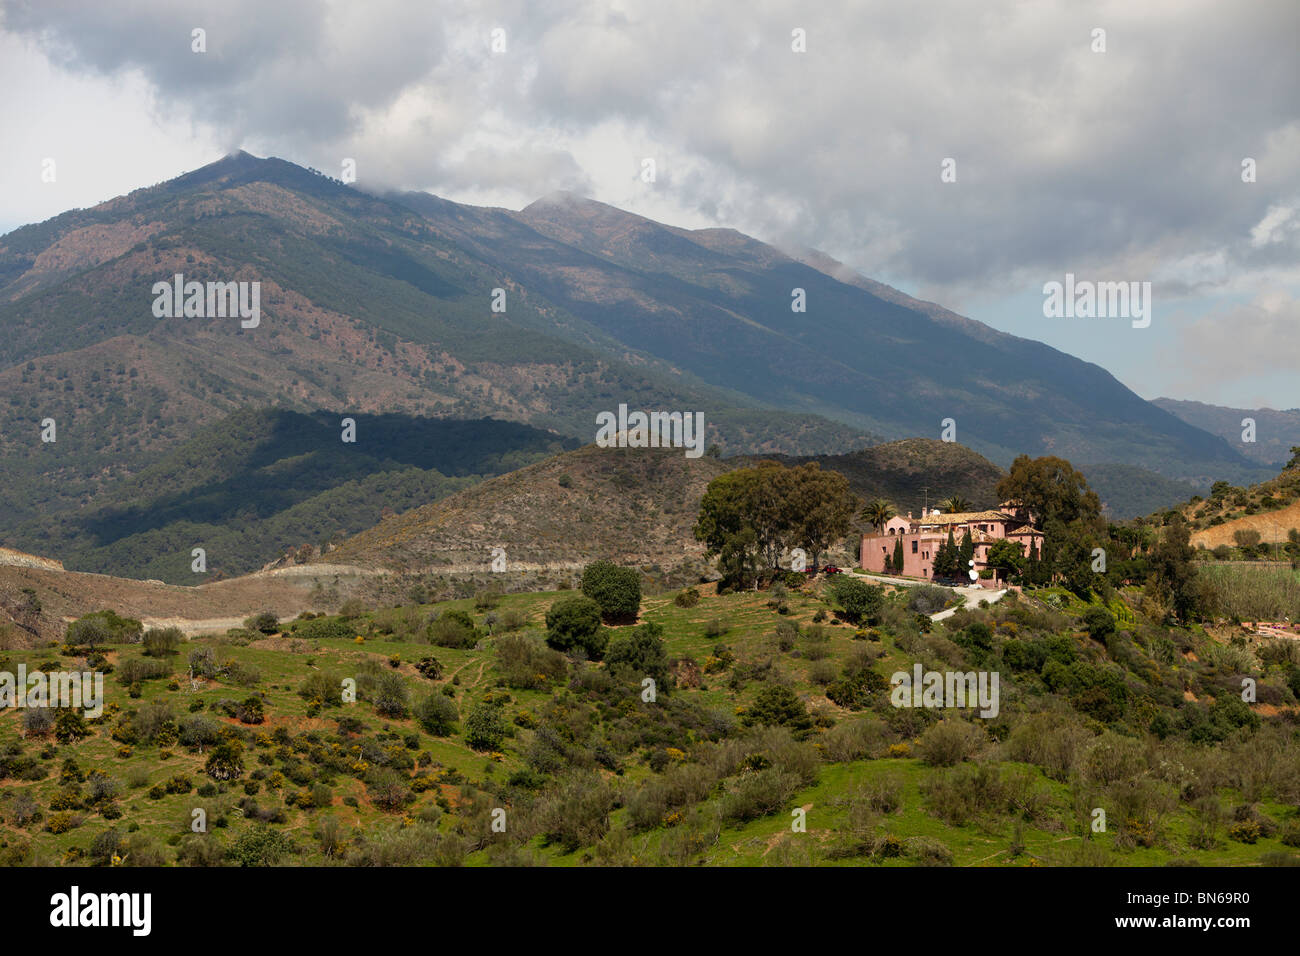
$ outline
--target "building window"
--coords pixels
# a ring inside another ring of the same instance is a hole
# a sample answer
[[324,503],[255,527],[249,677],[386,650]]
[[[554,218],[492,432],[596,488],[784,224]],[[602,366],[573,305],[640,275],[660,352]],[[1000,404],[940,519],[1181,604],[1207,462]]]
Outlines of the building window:
[[911,550],[914,555],[918,552],[918,542],[914,540],[911,544]]

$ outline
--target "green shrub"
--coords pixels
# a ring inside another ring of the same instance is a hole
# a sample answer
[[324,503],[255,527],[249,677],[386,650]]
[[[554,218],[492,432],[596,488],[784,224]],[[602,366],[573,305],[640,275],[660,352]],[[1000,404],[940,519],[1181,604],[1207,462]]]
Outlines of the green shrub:
[[625,634],[621,634],[611,640],[605,654],[605,662],[612,672],[624,678],[639,681],[647,677],[653,679],[660,690],[666,690],[670,687],[668,661],[662,638],[663,626],[654,622],[648,622]]
[[451,609],[445,611],[429,624],[426,630],[427,639],[434,645],[456,649],[466,649],[474,647],[480,636],[469,613],[458,609]]
[[472,707],[464,721],[464,735],[466,744],[473,749],[481,751],[496,751],[506,736],[506,726],[499,706],[486,703],[480,703]]
[[553,603],[546,613],[547,642],[551,647],[564,652],[583,651],[589,659],[598,660],[604,653],[609,637],[601,628],[601,606],[594,600],[584,595],[575,595],[561,598]]
[[246,829],[231,845],[226,855],[229,862],[236,866],[245,867],[274,865],[285,857],[296,853],[296,846],[288,836],[272,827],[263,824]]
[[276,633],[279,628],[279,622],[277,616],[269,611],[263,611],[245,620],[244,625],[246,629],[268,635]]
[[164,628],[152,628],[145,632],[143,636],[144,654],[151,657],[165,657],[175,655],[180,645],[185,639],[184,633],[177,627],[168,627]]
[[414,707],[414,716],[424,730],[433,736],[442,737],[448,736],[454,731],[458,713],[455,703],[444,695],[435,693],[422,698]]
[[343,620],[336,618],[325,618],[321,617],[296,624],[292,634],[296,637],[307,641],[326,640],[351,640],[355,635],[355,629]]
[[528,634],[509,634],[498,638],[496,643],[497,665],[507,686],[516,689],[538,689],[562,686],[568,670],[568,662],[563,654],[546,646]]
[[600,606],[602,616],[608,623],[624,623],[636,620],[639,611],[641,599],[640,575],[635,569],[621,567],[607,561],[597,561],[584,567],[581,582],[581,592]]
[[833,596],[843,609],[846,618],[853,623],[862,623],[875,624],[879,622],[879,618],[884,602],[884,590],[881,586],[869,584],[847,575],[843,575],[834,583],[832,591]]

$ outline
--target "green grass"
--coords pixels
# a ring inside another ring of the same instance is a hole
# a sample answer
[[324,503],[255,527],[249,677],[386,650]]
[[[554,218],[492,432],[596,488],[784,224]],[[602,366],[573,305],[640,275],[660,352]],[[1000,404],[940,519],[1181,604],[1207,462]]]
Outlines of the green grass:
[[[202,801],[194,792],[150,799],[149,788],[182,773],[197,786],[207,782],[203,756],[181,747],[136,746],[125,759],[108,735],[120,711],[165,698],[180,718],[194,701],[241,700],[255,691],[265,696],[266,723],[254,728],[259,741],[244,751],[245,776],[216,801],[236,804],[252,771],[285,768],[271,735],[282,726],[293,736],[313,729],[333,734],[343,714],[361,721],[363,739],[405,748],[405,737],[418,735],[418,756],[442,782],[399,812],[384,812],[371,802],[364,782],[345,773],[332,773],[333,805],[311,810],[285,807],[283,828],[304,850],[299,863],[324,863],[314,835],[323,816],[335,816],[352,835],[411,825],[421,807],[455,807],[466,782],[492,789],[527,766],[525,753],[532,731],[513,726],[498,755],[473,751],[458,732],[444,738],[422,733],[413,719],[384,719],[367,703],[324,709],[314,718],[296,688],[313,668],[345,676],[370,659],[387,672],[395,655],[411,701],[451,685],[461,716],[488,695],[508,694],[507,720],[524,710],[537,717],[553,701],[553,691],[499,688],[492,636],[475,649],[454,649],[373,633],[373,612],[350,621],[354,637],[307,642],[286,635],[242,646],[217,638],[193,639],[171,661],[173,677],[144,681],[137,699],[110,674],[104,680],[108,711],[89,739],[70,745],[19,739],[19,712],[0,712],[0,749],[19,742],[28,756],[47,751],[45,780],[0,779],[0,854],[30,844],[32,863],[76,863],[96,835],[110,827],[150,837],[170,855],[190,830],[191,810]],[[868,836],[941,841],[957,866],[1088,865],[1156,865],[1190,859],[1205,865],[1255,865],[1268,852],[1290,852],[1275,834],[1250,845],[1221,838],[1208,850],[1191,844],[1196,824],[1190,804],[1179,801],[1159,822],[1160,839],[1152,847],[1124,849],[1114,833],[1091,834],[1071,802],[1071,788],[1031,765],[1000,761],[1000,771],[1026,773],[1045,795],[1042,810],[1026,820],[1001,811],[956,827],[939,818],[926,797],[925,786],[949,771],[922,763],[913,737],[910,756],[821,763],[814,784],[797,789],[778,811],[743,824],[728,825],[685,857],[710,866],[754,866],[816,862],[828,865],[916,865],[915,852],[887,859],[858,854],[828,859],[827,852],[850,837],[850,802],[863,785],[892,778],[900,783],[902,800],[898,811],[873,815]],[[852,714],[831,706],[808,678],[814,664],[801,654],[807,638],[797,637],[793,653],[780,651],[773,633],[781,619],[807,626],[827,606],[811,585],[788,593],[788,615],[776,614],[766,593],[705,594],[693,609],[676,606],[672,592],[645,596],[640,619],[663,625],[669,658],[688,658],[700,665],[724,643],[741,663],[773,657],[792,686],[833,722],[881,720],[870,712]],[[97,769],[122,782],[121,819],[110,822],[90,810],[81,826],[57,835],[45,831],[63,760],[71,754],[85,773]],[[717,813],[740,778],[732,775],[678,822],[627,835],[617,863],[647,863],[681,856],[680,845],[698,821]],[[862,647],[879,648],[876,672],[886,675],[918,659],[897,636],[884,632],[878,641],[856,640],[856,628],[830,622],[825,623],[827,659],[841,664]],[[674,690],[673,699],[735,716],[751,705],[763,683],[753,679],[733,683],[731,670],[702,676],[702,687]],[[203,646],[261,672],[255,688],[209,683],[191,694],[184,676],[189,652]],[[530,628],[540,628],[550,603],[572,591],[500,595],[493,611],[522,611]],[[637,748],[620,755],[622,774],[599,773],[627,796],[657,777]],[[566,866],[594,862],[593,845],[568,853],[536,836],[523,848],[542,864]],[[0,669],[32,668],[56,655],[55,648],[0,654]],[[13,818],[13,798],[21,790],[34,796],[45,818],[22,827]],[[1295,807],[1270,793],[1256,806],[1281,826],[1293,817]],[[414,662],[432,653],[443,665],[443,678],[433,683],[415,673]],[[235,812],[226,812],[226,828],[212,830],[226,844],[251,824]],[[468,598],[421,608],[466,610],[482,626],[487,611]],[[460,812],[443,812],[436,828],[445,835],[472,823]],[[1018,690],[1016,707],[1040,708],[1042,691]],[[616,806],[609,817],[613,834],[626,830],[628,807]],[[487,847],[466,853],[465,865],[489,865],[494,859]],[[138,645],[110,648],[115,666],[142,652]],[[1227,787],[1217,795],[1225,811],[1247,798]],[[807,832],[791,832],[792,809],[806,807]],[[263,782],[255,801],[262,807],[281,807]],[[705,628],[720,618],[726,633],[709,638]],[[145,774],[143,786],[127,787],[132,772]],[[906,601],[906,588],[890,596],[891,605]],[[302,788],[286,781],[286,795]]]
[[1211,583],[1218,594],[1221,614],[1243,620],[1300,620],[1300,572],[1290,568],[1264,565],[1213,563],[1198,564],[1198,572]]

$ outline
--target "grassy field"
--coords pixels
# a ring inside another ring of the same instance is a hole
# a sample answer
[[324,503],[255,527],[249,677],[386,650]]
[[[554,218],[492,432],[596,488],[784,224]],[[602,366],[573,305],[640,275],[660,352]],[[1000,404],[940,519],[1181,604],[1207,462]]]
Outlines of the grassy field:
[[[717,595],[705,586],[698,605],[682,608],[670,593],[645,597],[638,623],[610,629],[616,636],[648,621],[661,626],[676,685],[652,704],[598,676],[606,666],[568,660],[564,680],[538,679],[533,686],[508,686],[497,650],[507,631],[540,635],[549,605],[573,591],[504,595],[407,609],[412,620],[459,609],[484,631],[472,648],[434,647],[416,635],[382,634],[395,616],[366,611],[346,620],[346,636],[304,640],[287,624],[275,635],[242,634],[190,641],[166,660],[165,674],[138,682],[138,698],[116,678],[143,652],[138,643],[107,648],[106,711],[75,743],[23,732],[22,710],[0,712],[0,853],[5,863],[84,864],[202,862],[493,864],[918,865],[1149,865],[1192,860],[1203,865],[1249,865],[1297,858],[1283,838],[1296,829],[1297,780],[1270,769],[1251,779],[1231,768],[1229,748],[1249,745],[1241,733],[1209,748],[1133,732],[1124,722],[1149,721],[1155,705],[1135,699],[1117,720],[1077,719],[1077,759],[1064,771],[1049,757],[1024,760],[1025,721],[1067,709],[1058,695],[1004,668],[1003,712],[955,762],[934,759],[934,714],[897,714],[879,694],[873,706],[849,711],[826,698],[826,683],[866,659],[881,679],[916,662],[978,664],[977,646],[961,644],[975,620],[990,622],[998,654],[1036,629],[1079,645],[1079,660],[1101,659],[1065,609],[1037,601],[968,611],[926,633],[906,610],[907,588],[888,594],[882,625],[863,629],[837,620],[835,606],[821,588]],[[214,746],[186,746],[169,734],[127,745],[111,736],[126,717],[162,703],[177,727],[199,712],[217,718],[225,737],[243,740],[243,772],[236,780],[216,781],[204,769]],[[298,692],[309,674],[359,675],[400,674],[407,716],[381,716],[373,699],[321,709]],[[746,724],[768,687],[791,688],[801,701],[801,716],[785,726]],[[466,716],[487,701],[502,715],[506,736],[496,748],[475,750],[466,743]],[[450,695],[460,718],[453,733],[427,733],[410,713],[427,694]],[[1149,755],[1174,744],[1169,760],[1226,762],[1193,765],[1216,784],[1207,791],[1171,773],[1152,775]],[[1293,697],[1258,734],[1294,764],[1296,751]],[[49,649],[5,652],[0,670],[72,668],[76,660]],[[209,649],[243,681],[207,680],[192,688],[186,670],[191,653]],[[1180,654],[1162,677],[1155,663],[1138,667],[1147,682],[1170,680],[1203,693],[1192,664]],[[225,711],[253,695],[262,699],[263,722],[248,724]],[[695,792],[646,816],[646,794],[672,793],[676,785]],[[1138,807],[1111,811],[1107,832],[1092,832],[1093,807]],[[443,667],[437,680],[422,677],[415,664],[433,654]],[[113,781],[108,799],[94,801],[97,773]],[[1246,817],[1264,825],[1235,839],[1232,827]],[[206,833],[194,833],[195,809],[206,813]],[[493,811],[504,811],[504,833],[492,830]],[[383,798],[396,777],[401,800]],[[268,843],[267,830],[291,840]]]
[[1243,620],[1300,620],[1300,571],[1275,565],[1255,565],[1251,563],[1215,563],[1199,564],[1199,573],[1212,583],[1219,596],[1221,614]]

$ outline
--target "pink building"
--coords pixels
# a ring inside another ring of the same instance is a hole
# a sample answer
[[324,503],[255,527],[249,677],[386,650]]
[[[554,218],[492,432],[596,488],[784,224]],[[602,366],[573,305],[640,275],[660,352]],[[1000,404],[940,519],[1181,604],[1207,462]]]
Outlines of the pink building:
[[[1020,542],[1022,553],[1028,554],[1031,546],[1041,550],[1043,535],[1033,527],[1032,517],[1017,501],[1004,502],[997,510],[943,514],[936,509],[915,519],[911,514],[891,518],[880,533],[863,536],[861,547],[860,568],[875,573],[899,573],[886,570],[886,563],[892,561],[898,542],[902,542],[903,564],[902,576],[927,579],[932,577],[933,560],[951,530],[955,542],[959,544],[966,533],[970,533],[974,547],[975,571],[988,569],[987,559],[989,549],[996,540],[1007,538]],[[978,584],[987,587],[996,587],[1004,583],[995,573],[993,577],[979,579]]]

